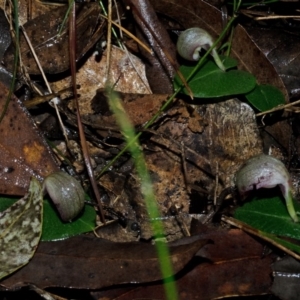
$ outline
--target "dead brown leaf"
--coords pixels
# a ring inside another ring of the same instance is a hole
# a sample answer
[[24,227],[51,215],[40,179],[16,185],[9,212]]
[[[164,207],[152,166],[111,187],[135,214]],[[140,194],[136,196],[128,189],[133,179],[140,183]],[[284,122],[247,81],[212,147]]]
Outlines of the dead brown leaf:
[[[12,96],[5,116],[0,125],[0,166],[0,194],[24,195],[27,189],[31,176],[34,176],[42,180],[46,176],[53,172],[57,171],[58,167],[47,144],[37,129],[28,112],[17,98]],[[1,111],[3,108],[8,95],[8,90],[0,81],[0,91],[1,89],[0,99]]]
[[[110,73],[110,82],[114,87],[115,91],[119,91],[123,93],[148,94],[151,92],[145,73],[145,68],[140,59],[133,55],[125,52],[125,51],[113,46],[111,50]],[[95,107],[103,105],[104,99],[100,98],[97,92],[98,89],[104,89],[107,82],[106,74],[107,58],[107,52],[105,51],[102,56],[100,61],[97,61],[95,54],[91,56],[80,69],[76,75],[76,81],[80,88],[77,92],[80,94],[79,101],[80,110],[83,115],[89,114],[93,114],[96,112]],[[71,81],[70,76],[62,80],[52,83],[53,91],[57,92],[71,85]],[[72,102],[69,106],[73,107]]]
[[[197,202],[207,201],[208,195],[212,197],[215,190],[217,195],[225,188],[233,186],[234,174],[247,158],[262,152],[262,144],[259,134],[253,110],[248,105],[237,100],[228,100],[222,103],[201,105],[195,103],[191,105],[177,99],[174,104],[156,123],[154,129],[148,132],[149,136],[143,140],[147,165],[150,171],[155,190],[156,198],[163,216],[169,216],[169,210],[176,206],[178,214],[187,214],[190,208],[191,194],[191,188],[197,187],[204,192],[204,196]],[[121,183],[113,180],[119,175],[113,173],[100,180],[100,184],[104,188],[109,200],[109,205],[119,212],[138,222],[141,227],[141,238],[150,239],[152,235],[148,215],[140,189],[140,182],[129,165],[123,169],[125,177]],[[140,125],[147,121],[158,109],[167,96],[163,95],[121,95],[126,110],[136,126]],[[116,128],[114,117],[108,109],[105,96],[99,92],[98,98],[91,102],[96,114],[83,116],[83,121],[94,129],[103,128],[100,132],[102,136],[106,126],[110,128]],[[186,233],[185,226],[189,226],[190,218],[188,217],[182,222],[173,217],[164,219],[168,238],[175,239]],[[218,175],[219,183],[216,188],[215,179]],[[183,172],[183,164],[185,164],[185,172]],[[108,131],[111,137],[112,132]]]
[[141,48],[141,53],[145,58],[147,74],[151,88],[154,93],[171,93],[173,89],[172,86],[172,80],[175,74],[175,71],[178,66],[176,59],[176,49],[167,32],[160,22],[154,10],[152,1],[146,0],[126,0],[125,2],[127,6],[131,8],[132,14],[137,24],[137,35],[143,42],[149,44],[155,54],[151,55]]
[[[126,283],[134,283],[149,282],[161,279],[161,274],[156,251],[155,246],[147,244],[137,243],[113,243],[101,239],[79,236],[62,241],[52,242],[42,242],[38,248],[35,255],[29,264],[10,277],[1,282],[1,286],[12,289],[17,283],[24,283],[24,285],[31,283],[41,288],[52,287],[62,287],[92,289],[98,289],[103,287]],[[181,270],[200,248],[207,243],[207,240],[197,240],[187,244],[170,248],[170,257],[173,264],[173,269],[175,273]]]
[[[169,95],[161,94],[146,94],[120,93],[121,100],[127,113],[134,126],[138,127],[144,124],[152,118],[159,110],[162,105],[167,99]],[[93,99],[89,101],[89,108],[84,111],[89,111],[89,113],[83,115],[83,118],[86,123],[97,129],[98,128],[112,127],[117,128],[116,122],[114,117],[109,109],[108,100],[104,93],[103,89],[99,89]]]
[[[246,296],[268,294],[272,283],[271,276],[271,268],[272,258],[268,257],[263,258],[262,255],[264,248],[259,242],[242,231],[237,229],[231,230],[219,229],[206,227],[198,222],[192,222],[199,227],[193,231],[196,232],[204,239],[208,238],[212,243],[207,244],[198,251],[197,256],[210,260],[212,262],[194,262],[195,267],[191,271],[181,274],[176,282],[180,299],[184,299],[188,300],[199,299],[199,294],[203,300],[219,299],[232,296]],[[141,298],[160,299],[164,299],[164,288],[162,284],[156,284],[154,285],[141,286],[122,289],[111,289],[93,293],[99,299],[105,299],[109,300],[116,299],[125,300]],[[175,242],[175,244],[181,244],[185,239]]]
[[[58,36],[59,30],[67,10],[67,6],[63,6],[50,10],[52,11],[41,15],[30,21],[25,24],[24,28],[38,57],[42,67],[45,73],[56,74],[68,70],[70,66],[68,36],[68,30],[64,28],[60,36]],[[103,26],[104,22],[99,19],[100,8],[97,3],[87,3],[83,6],[77,6],[77,12],[76,27],[77,31],[76,38],[77,43],[76,60],[80,59],[86,52],[96,41],[93,33],[97,32],[96,38],[101,37],[102,31],[96,31],[99,27]],[[40,71],[28,45],[24,35],[20,35],[20,54],[23,63],[27,70],[31,74],[40,74]],[[4,56],[4,61],[7,68],[12,69],[14,57],[14,53],[13,46],[9,47]]]
[[298,30],[289,30],[278,28],[248,27],[245,28],[253,41],[270,61],[274,66],[282,79],[289,93],[289,96],[293,98],[299,97],[300,93],[299,82],[300,72],[299,68],[300,62],[299,52],[300,40]]
[[299,288],[299,273],[300,265],[299,261],[289,256],[287,256],[277,261],[272,265],[274,280],[273,284],[271,289],[273,293],[281,299],[296,300],[299,298],[300,289]]
[[[18,6],[19,14],[19,22],[22,26],[23,25],[28,21],[31,19],[33,19],[42,14],[44,14],[50,11],[54,8],[53,7],[49,5],[45,4],[40,1],[22,0],[23,1],[18,1],[19,7]],[[0,7],[4,10],[5,10],[7,3],[6,1],[0,1]]]
[[[205,300],[218,299],[230,297],[259,295],[268,294],[271,283],[270,273],[271,273],[270,265],[272,261],[270,258],[258,259],[250,259],[213,265],[208,263],[204,263],[199,265],[186,275],[177,281],[178,294],[181,300],[198,300],[201,294],[201,299]],[[154,285],[134,288],[130,291],[126,290],[121,290],[118,295],[118,289],[114,290],[112,296],[106,291],[97,293],[98,299],[104,299],[111,300],[116,299],[121,300],[144,299],[164,299],[165,297],[163,285]]]

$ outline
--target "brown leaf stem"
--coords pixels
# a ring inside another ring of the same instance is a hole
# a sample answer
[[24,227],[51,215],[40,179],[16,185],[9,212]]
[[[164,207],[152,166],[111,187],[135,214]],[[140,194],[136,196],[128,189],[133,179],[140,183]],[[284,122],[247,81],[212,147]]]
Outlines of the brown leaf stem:
[[78,126],[81,145],[85,164],[90,180],[97,202],[101,221],[105,224],[105,220],[99,192],[95,179],[90,157],[82,124],[76,88],[76,55],[75,51],[76,47],[76,32],[75,28],[76,12],[74,2],[75,1],[69,0],[69,5],[72,5],[72,9],[70,10],[69,23],[69,41],[70,63],[71,73],[74,97],[76,106],[76,111]]

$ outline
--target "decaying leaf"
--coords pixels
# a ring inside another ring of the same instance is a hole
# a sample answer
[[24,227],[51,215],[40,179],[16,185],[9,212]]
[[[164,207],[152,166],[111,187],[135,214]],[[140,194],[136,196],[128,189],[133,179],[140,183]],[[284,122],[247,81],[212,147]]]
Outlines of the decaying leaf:
[[[159,203],[164,203],[163,213],[172,204],[180,207],[182,212],[187,212],[190,204],[189,199],[186,183],[193,185],[203,186],[210,195],[215,188],[215,184],[205,171],[211,169],[210,174],[214,175],[217,174],[219,178],[219,191],[223,188],[233,186],[233,178],[236,171],[246,158],[262,152],[262,146],[254,116],[254,112],[248,105],[237,100],[229,100],[218,104],[198,105],[187,107],[179,104],[170,109],[167,114],[171,118],[166,120],[160,126],[157,132],[170,139],[170,143],[174,147],[177,141],[185,146],[186,170],[186,182],[183,180],[183,175],[180,169],[181,162],[173,156],[174,150],[169,148],[163,150],[159,147],[151,148],[156,150],[146,155],[149,170],[154,174],[153,179],[154,186],[156,190],[156,196]],[[150,138],[158,144],[160,144],[160,140],[159,135]],[[179,152],[180,154],[180,146],[177,146]],[[131,201],[136,201],[135,197]]]
[[175,74],[175,69],[178,68],[176,57],[176,49],[165,27],[160,22],[153,6],[153,1],[145,0],[126,0],[126,4],[131,8],[132,15],[137,25],[136,28],[138,38],[153,49],[154,54],[150,54],[141,47],[140,51],[142,56],[144,57],[147,71],[147,76],[151,85],[152,90],[156,93],[172,93],[172,79]]
[[[86,205],[82,214],[72,222],[63,222],[60,218],[53,204],[49,200],[45,199],[43,203],[43,218],[42,233],[41,240],[46,241],[50,241],[66,239],[70,237],[84,233],[93,231],[95,227],[96,221],[96,211],[92,206]],[[19,200],[12,197],[6,197],[8,198],[1,197],[0,206],[0,211],[3,211],[12,205]]]
[[[118,93],[123,105],[132,123],[137,127],[143,125],[155,115],[162,105],[167,99],[169,95],[163,94],[148,94]],[[86,103],[84,111],[91,111],[91,113],[84,114],[82,117],[85,124],[90,125],[94,128],[97,129],[114,128],[118,129],[115,117],[110,111],[108,103],[108,99],[103,89],[98,89],[94,97]],[[84,106],[85,101],[84,100],[80,106]]]
[[[271,275],[271,269],[272,257],[261,257],[264,252],[264,247],[261,243],[242,231],[236,229],[230,230],[208,227],[193,219],[193,231],[198,233],[201,238],[213,241],[205,245],[199,250],[196,256],[206,259],[205,263],[201,263],[196,266],[190,271],[177,279],[176,283],[180,299],[189,300],[200,299],[198,295],[201,295],[201,300],[221,299],[232,296],[242,296],[259,295],[269,293],[269,289],[272,283]],[[96,299],[118,300],[145,299],[164,299],[164,286],[160,283],[147,286],[131,286],[124,288],[103,290],[98,292],[93,293]],[[182,243],[184,239],[174,242],[178,244]]]
[[[70,65],[69,58],[68,33],[67,27],[62,29],[62,33],[58,36],[59,31],[68,8],[67,6],[60,6],[44,14],[40,15],[36,18],[27,22],[24,27],[34,48],[45,73],[54,74],[68,70]],[[99,14],[100,12],[100,6],[96,3],[86,3],[84,6],[77,6],[76,30],[77,60],[83,56],[94,44],[101,35],[102,31],[97,31],[98,25],[101,27],[105,23],[100,20]],[[40,74],[40,71],[28,45],[24,35],[20,35],[20,54],[23,63],[27,70],[31,74]],[[8,69],[12,68],[14,57],[13,47],[9,47],[4,56],[5,65]]]
[[[271,259],[268,257],[263,259],[257,258],[252,258],[245,260],[239,260],[222,264],[216,264],[204,263],[199,265],[176,282],[179,295],[182,300],[200,300],[223,299],[229,297],[261,295],[268,294],[271,285],[270,268]],[[135,287],[131,286],[132,290],[126,289],[116,289],[95,293],[96,299],[116,300],[151,299],[165,299],[164,285],[160,284],[141,286]]]
[[299,282],[300,266],[300,262],[291,257],[287,256],[282,259],[274,263],[272,267],[273,271],[274,281],[271,289],[274,294],[282,299],[295,300],[299,300],[300,288]]
[[[24,195],[27,190],[31,175],[41,180],[46,176],[58,170],[56,163],[48,146],[40,133],[37,129],[28,112],[17,98],[13,95],[3,120],[0,124],[0,194]],[[8,93],[8,90],[0,81],[0,108],[2,112]]]
[[[33,19],[38,16],[42,14],[44,14],[50,11],[54,8],[50,5],[41,1],[21,0],[23,1],[18,1],[19,7],[18,6],[19,14],[19,23],[20,25],[24,25],[28,20]],[[3,10],[8,9],[8,5],[7,1],[0,1],[0,6]]]
[[[84,236],[78,236],[63,241],[51,242],[41,242],[31,262],[26,266],[13,275],[1,282],[1,285],[7,288],[12,288],[18,283],[32,283],[40,288],[53,287],[66,287],[92,289],[98,289],[102,287],[125,283],[130,283],[149,282],[161,279],[161,274],[155,246],[147,244],[137,243],[114,243],[101,239]],[[206,244],[208,240],[201,240],[197,240],[185,245],[170,247],[170,257],[173,264],[173,269],[175,273],[182,269],[186,264],[202,246]]]
[[[145,73],[145,67],[139,58],[138,58],[132,54],[127,53],[119,48],[113,46],[111,50],[110,71],[110,81],[114,86],[114,90],[124,93],[147,94],[151,93]],[[102,56],[100,61],[97,61],[95,55],[91,56],[80,69],[76,75],[77,82],[80,86],[78,93],[80,94],[79,103],[81,114],[94,114],[93,107],[90,105],[94,102],[98,102],[95,105],[102,106],[101,99],[96,98],[97,90],[102,88],[104,88],[107,81],[107,74],[106,70],[107,62],[107,51],[105,51]],[[70,86],[72,78],[68,77],[60,81],[54,82],[52,85],[53,90],[57,92],[65,88]],[[96,101],[90,100],[95,98]]]
[[40,183],[33,177],[30,183],[28,194],[14,204],[6,210],[0,214],[0,262],[1,266],[0,271],[0,278],[3,278],[28,263],[35,251],[39,242],[42,230],[42,224],[43,202],[42,191]]
[[297,28],[294,32],[290,27],[288,31],[284,28],[276,28],[272,27],[268,28],[263,27],[253,27],[247,26],[246,29],[249,35],[254,42],[274,66],[282,79],[289,93],[289,96],[293,98],[299,97],[300,92],[299,83],[300,72],[299,65],[299,55],[298,51],[300,42]]

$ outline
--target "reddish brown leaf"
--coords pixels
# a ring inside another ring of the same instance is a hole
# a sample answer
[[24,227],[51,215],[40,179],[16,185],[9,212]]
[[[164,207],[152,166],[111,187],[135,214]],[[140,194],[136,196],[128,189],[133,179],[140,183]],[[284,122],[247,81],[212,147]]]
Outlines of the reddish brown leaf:
[[[43,138],[37,129],[28,112],[17,98],[13,96],[10,102],[5,116],[0,125],[0,193],[5,194],[22,195],[26,192],[31,176],[35,176],[40,179],[53,172],[59,170],[52,156],[51,151]],[[1,111],[3,108],[8,94],[8,90],[0,81],[0,101]]]
[[[12,276],[2,281],[1,285],[11,289],[19,282],[32,283],[40,288],[53,287],[66,287],[92,289],[98,289],[102,287],[125,283],[137,283],[153,281],[161,279],[161,277],[156,250],[153,245],[138,243],[114,243],[101,239],[79,236],[62,241],[54,242],[42,242],[37,250],[35,255],[30,263]],[[207,243],[207,240],[197,240],[188,244],[170,248],[173,265],[173,269],[175,273],[182,269],[185,265],[203,245]]]
[[268,84],[273,85],[280,89],[283,93],[287,101],[288,97],[288,94],[285,86],[281,78],[275,68],[264,54],[260,49],[253,41],[245,29],[240,25],[236,28],[233,40],[232,47],[234,56],[238,58],[239,62],[243,69],[244,69],[255,75],[259,84]]
[[[193,268],[190,272],[179,278],[176,282],[180,299],[185,300],[199,299],[200,294],[202,299],[207,300],[232,296],[240,296],[259,295],[268,293],[272,283],[271,276],[271,266],[272,260],[270,257],[262,258],[263,246],[257,241],[241,230],[229,230],[210,228],[200,224],[197,222],[198,227],[196,231],[200,234],[201,238],[205,238],[211,239],[213,243],[206,244],[198,251],[197,255],[209,259],[213,263],[201,263]],[[124,289],[116,289],[95,293],[96,298],[111,300],[113,299],[124,300],[144,298],[155,299],[164,299],[164,286],[159,284],[144,286],[132,287],[132,290]],[[180,240],[174,243],[180,243],[184,240]]]
[[[222,264],[211,264],[207,263],[201,264],[195,268],[185,276],[177,281],[177,286],[180,300],[194,300],[198,299],[205,300],[218,299],[233,296],[249,296],[265,294],[269,293],[269,289],[271,285],[271,270],[270,265],[272,261],[268,258],[260,259],[257,258],[230,262]],[[163,285],[155,285],[138,287],[130,291],[126,290],[117,295],[115,290],[111,298],[108,292],[101,292],[97,293],[98,299],[105,299],[109,300],[116,299],[121,300],[144,299],[164,299],[165,295]]]
[[201,225],[201,232],[200,236],[204,239],[211,239],[214,243],[205,245],[197,254],[199,256],[204,257],[215,263],[216,263],[238,259],[246,259],[250,257],[254,257],[258,258],[262,257],[264,249],[263,245],[243,231],[238,229],[227,230],[219,228],[218,229],[206,227],[205,225]]

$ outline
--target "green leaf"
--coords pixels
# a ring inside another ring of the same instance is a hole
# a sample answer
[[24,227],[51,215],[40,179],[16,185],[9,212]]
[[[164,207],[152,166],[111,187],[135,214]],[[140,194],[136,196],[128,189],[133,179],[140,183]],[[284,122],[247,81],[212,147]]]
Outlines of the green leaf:
[[34,178],[32,178],[29,188],[29,192],[21,199],[16,202],[0,214],[0,266],[0,279],[10,274],[28,263],[34,254],[40,239],[42,228],[42,216],[43,210],[42,191],[40,183]]
[[44,201],[44,210],[45,212],[44,217],[42,237],[41,239],[44,241],[50,241],[64,239],[83,233],[89,232],[94,230],[95,228],[96,213],[94,208],[88,205],[85,205],[84,210],[81,216],[72,222],[66,223],[62,222],[57,213],[54,209],[49,201]]
[[292,250],[292,251],[297,253],[300,254],[300,246],[296,243],[291,242],[293,241],[288,241],[281,238],[279,238],[275,235],[269,234],[270,233],[261,232],[260,230],[261,235],[265,236],[266,237],[273,240],[277,243],[283,246],[288,249]]
[[[256,198],[253,200],[244,204],[244,205],[236,210],[234,217],[239,220],[259,230],[276,235],[289,237],[296,239],[300,239],[300,223],[295,223],[289,215],[283,197],[275,196],[270,198]],[[298,213],[300,211],[300,207],[299,203],[294,202],[295,208]]]
[[285,104],[285,100],[284,96],[280,90],[273,86],[269,85],[257,85],[254,90],[253,90],[249,93],[245,95],[247,99],[254,107],[260,111],[265,111],[273,108],[278,106],[279,105]]
[[[70,223],[66,223],[62,222],[52,204],[48,201],[44,199],[44,206],[43,227],[41,240],[46,241],[50,241],[64,239],[83,233],[93,231],[95,227],[96,212],[93,207],[87,205],[86,204],[82,215],[74,221]],[[0,198],[0,211],[2,211],[17,201],[15,198]]]
[[[226,58],[222,60],[227,71],[225,72],[218,68],[214,62],[210,60],[207,60],[189,81],[188,84],[194,94],[195,97],[204,98],[215,98],[234,95],[241,94],[245,94],[253,90],[256,84],[256,80],[254,76],[247,72],[236,70],[227,70],[236,67],[236,61],[231,58]],[[187,78],[194,68],[194,66],[181,65],[180,70],[184,77]],[[177,88],[181,86],[181,81],[176,74],[174,81],[174,87]],[[188,94],[184,87],[183,93]]]

